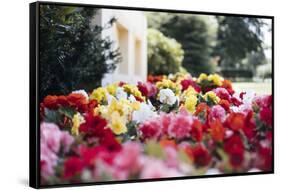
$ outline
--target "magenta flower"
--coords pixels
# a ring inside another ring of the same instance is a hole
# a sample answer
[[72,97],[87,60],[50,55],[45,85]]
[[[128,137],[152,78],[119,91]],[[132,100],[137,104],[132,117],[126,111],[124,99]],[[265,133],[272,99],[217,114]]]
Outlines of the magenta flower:
[[224,122],[225,118],[226,118],[226,114],[225,110],[222,106],[218,105],[216,105],[212,107],[209,114],[209,120],[212,121],[218,119],[222,122]]

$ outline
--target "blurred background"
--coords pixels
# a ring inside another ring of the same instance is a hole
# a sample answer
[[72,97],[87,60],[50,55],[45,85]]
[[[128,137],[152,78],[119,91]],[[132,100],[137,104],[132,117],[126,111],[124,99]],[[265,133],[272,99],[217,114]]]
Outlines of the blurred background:
[[84,89],[89,92],[93,89],[113,82],[120,81],[135,83],[139,81],[146,81],[148,75],[167,75],[179,72],[190,73],[193,77],[197,77],[202,73],[217,73],[228,79],[232,80],[236,90],[252,90],[259,94],[271,94],[272,62],[271,19],[250,17],[241,17],[174,13],[133,11],[113,9],[98,9],[87,7],[77,7],[46,5],[41,5],[40,10],[40,93],[41,99],[50,94],[67,94],[74,90]]

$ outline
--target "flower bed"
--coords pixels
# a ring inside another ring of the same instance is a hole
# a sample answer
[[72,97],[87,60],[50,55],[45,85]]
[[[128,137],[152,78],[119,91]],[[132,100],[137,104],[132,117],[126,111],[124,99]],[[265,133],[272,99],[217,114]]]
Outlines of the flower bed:
[[169,76],[148,76],[148,83],[140,83],[133,85],[122,82],[116,83],[95,89],[89,94],[82,90],[77,91],[65,96],[48,95],[40,105],[41,135],[41,184],[57,184],[64,183],[159,178],[230,173],[241,173],[257,171],[272,171],[272,95],[257,96],[255,93],[235,92],[232,88],[231,82],[215,74],[208,75],[202,74],[196,79],[188,75],[177,74]]

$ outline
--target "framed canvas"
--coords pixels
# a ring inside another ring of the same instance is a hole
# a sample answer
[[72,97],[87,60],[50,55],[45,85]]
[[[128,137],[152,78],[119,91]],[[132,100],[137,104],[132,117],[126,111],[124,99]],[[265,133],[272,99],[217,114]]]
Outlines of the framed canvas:
[[176,10],[48,2],[35,2],[30,4],[30,186],[36,188],[122,183],[199,178],[268,174],[274,173],[274,75],[274,16],[237,14]]

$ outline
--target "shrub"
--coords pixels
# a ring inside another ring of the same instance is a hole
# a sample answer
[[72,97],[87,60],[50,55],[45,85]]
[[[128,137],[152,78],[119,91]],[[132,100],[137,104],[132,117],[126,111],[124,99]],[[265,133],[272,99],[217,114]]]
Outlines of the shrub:
[[91,25],[91,21],[94,19],[97,9],[86,7],[88,8],[60,6],[41,5],[40,10],[40,94],[40,99],[44,98],[46,95],[59,94],[67,94],[74,90],[85,89],[88,91],[99,86],[100,86],[103,75],[114,70],[116,65],[120,59],[119,52],[116,50],[112,50],[112,41],[108,39],[101,39],[101,32],[105,29],[111,26],[115,19],[112,19],[107,26],[103,26]]
[[175,73],[179,71],[182,63],[184,52],[181,47],[181,44],[179,43],[174,39],[169,38],[165,36],[159,31],[155,29],[148,29],[148,74],[159,75],[173,73]]

